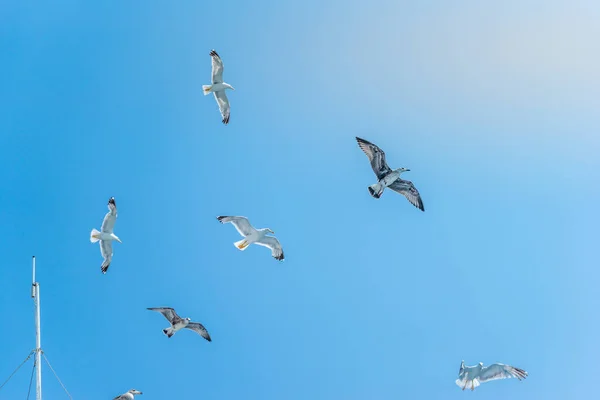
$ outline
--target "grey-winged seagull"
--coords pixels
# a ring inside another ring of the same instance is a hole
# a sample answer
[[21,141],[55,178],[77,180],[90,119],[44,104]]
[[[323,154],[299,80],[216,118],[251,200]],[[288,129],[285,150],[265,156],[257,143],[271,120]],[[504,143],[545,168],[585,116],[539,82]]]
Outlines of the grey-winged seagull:
[[163,329],[163,333],[169,338],[173,336],[176,332],[184,328],[186,328],[195,331],[208,341],[210,342],[211,338],[208,332],[204,326],[200,323],[192,322],[190,318],[183,318],[179,317],[173,308],[167,307],[160,307],[156,308],[147,308],[148,310],[160,312],[170,323],[171,327]]
[[420,194],[411,181],[404,180],[400,178],[400,173],[410,171],[410,169],[402,168],[391,170],[386,161],[384,152],[379,147],[372,143],[363,139],[356,137],[359,146],[367,156],[371,164],[373,170],[378,179],[377,183],[368,187],[369,192],[374,198],[379,199],[386,187],[387,187],[405,196],[411,204],[423,211],[424,207]]
[[140,395],[143,393],[135,389],[133,389],[129,390],[129,391],[114,398],[113,400],[134,400],[134,396],[136,395]]
[[459,376],[455,383],[464,390],[467,388],[473,390],[482,383],[493,380],[512,378],[516,378],[520,381],[528,376],[528,373],[522,369],[499,363],[492,364],[485,368],[481,362],[477,365],[473,366],[464,366],[464,359],[460,364]]
[[102,273],[105,274],[111,262],[113,254],[112,245],[112,241],[117,241],[122,244],[120,239],[113,233],[113,231],[117,216],[117,209],[114,197],[111,197],[108,202],[108,206],[109,212],[105,215],[100,232],[94,228],[92,230],[90,236],[90,241],[93,243],[100,241],[100,249],[104,260],[101,266]]
[[224,224],[225,223],[231,222],[232,224],[244,239],[234,243],[234,246],[243,251],[251,244],[256,244],[270,249],[274,258],[280,261],[284,259],[284,253],[281,245],[278,239],[272,236],[266,236],[267,232],[274,234],[272,230],[268,228],[260,229],[256,229],[251,225],[246,217],[240,216],[217,216],[218,221]]
[[213,93],[223,119],[222,120],[223,124],[228,124],[230,117],[230,105],[225,90],[228,89],[235,90],[230,84],[223,82],[223,63],[220,57],[215,50],[211,50],[210,55],[212,59],[212,85],[202,85],[204,96]]

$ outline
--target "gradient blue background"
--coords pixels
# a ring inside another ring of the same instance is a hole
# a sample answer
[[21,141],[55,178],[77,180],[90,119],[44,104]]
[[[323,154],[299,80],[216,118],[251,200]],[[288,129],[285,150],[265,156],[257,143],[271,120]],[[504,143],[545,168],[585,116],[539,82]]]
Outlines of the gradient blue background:
[[[459,399],[470,397],[454,384],[462,358],[467,364],[503,362],[528,370],[528,380],[485,383],[473,394],[481,399],[590,399],[598,373],[599,301],[598,236],[600,189],[600,57],[598,51],[600,7],[596,1],[370,1],[218,2],[78,1],[4,2],[0,8],[0,125],[2,264],[0,271],[0,381],[7,377],[34,346],[33,303],[29,296],[31,255],[37,256],[42,302],[43,349],[74,399],[109,399],[134,387],[144,392],[140,400],[167,399],[175,388],[193,399]],[[376,180],[354,137],[361,136],[385,149],[390,166],[411,168],[406,175],[420,190],[427,212],[421,213],[395,192],[386,191],[380,200],[371,199],[366,188]],[[219,225],[216,215],[246,215],[256,227],[271,227],[284,245],[286,260],[278,264],[266,249],[254,246],[241,253],[231,245],[240,238],[232,225]],[[114,260],[106,276],[101,274],[99,247],[88,242],[91,228],[100,228],[109,196],[115,196],[120,214],[114,231],[124,242],[114,245]],[[202,95],[201,85],[210,83],[210,49],[223,56],[226,80],[237,89],[229,94],[232,110],[230,126],[222,126],[214,98]],[[168,322],[145,308],[168,305],[206,326],[214,340],[211,344],[187,330],[168,340],[161,332]],[[32,363],[28,363],[0,393],[0,400],[26,396]],[[47,399],[67,398],[44,363],[44,394]]]

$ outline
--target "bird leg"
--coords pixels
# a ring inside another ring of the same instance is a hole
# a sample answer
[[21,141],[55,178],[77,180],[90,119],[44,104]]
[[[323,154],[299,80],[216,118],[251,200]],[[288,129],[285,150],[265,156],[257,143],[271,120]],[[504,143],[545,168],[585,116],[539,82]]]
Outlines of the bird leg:
[[473,392],[475,388],[474,384],[474,380],[472,380],[471,383],[471,389]]

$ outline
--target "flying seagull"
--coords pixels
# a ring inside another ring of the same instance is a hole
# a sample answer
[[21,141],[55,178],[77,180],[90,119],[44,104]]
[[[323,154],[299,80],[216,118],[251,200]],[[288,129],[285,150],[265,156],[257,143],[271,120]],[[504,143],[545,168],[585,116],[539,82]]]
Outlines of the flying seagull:
[[424,211],[423,203],[419,193],[411,181],[404,180],[400,178],[400,173],[410,171],[410,169],[402,168],[391,170],[386,161],[384,152],[376,145],[358,137],[356,137],[359,146],[367,156],[371,164],[373,170],[379,182],[368,187],[370,194],[376,199],[380,198],[385,188],[387,187],[405,196],[411,204],[423,211]]
[[231,222],[236,229],[236,230],[245,238],[233,244],[240,250],[245,250],[249,245],[254,243],[258,245],[266,247],[270,249],[274,258],[280,261],[284,259],[284,253],[281,245],[277,238],[270,236],[266,236],[267,232],[274,234],[272,230],[268,228],[260,229],[256,229],[251,225],[246,217],[240,216],[219,216],[217,218],[219,222],[223,223]]
[[511,378],[515,377],[520,381],[528,376],[527,372],[521,369],[500,363],[492,364],[485,368],[481,362],[475,366],[465,367],[463,359],[460,366],[459,377],[455,382],[455,383],[464,390],[469,387],[472,391],[482,383],[493,380]]
[[134,400],[134,396],[140,394],[140,395],[143,393],[135,389],[133,389],[129,390],[129,391],[114,398],[113,400]]
[[92,230],[90,236],[90,241],[93,243],[100,241],[100,248],[104,261],[101,266],[102,273],[105,274],[111,262],[113,254],[112,245],[112,241],[116,240],[120,243],[122,243],[120,239],[113,233],[113,230],[117,216],[117,209],[114,197],[111,197],[108,202],[108,206],[109,212],[105,215],[100,232],[94,228]]
[[212,85],[202,85],[204,95],[208,95],[209,93],[213,93],[222,116],[222,121],[224,124],[228,124],[230,117],[230,105],[225,90],[228,89],[235,90],[230,84],[223,82],[222,73],[223,75],[223,63],[220,57],[215,50],[211,50],[210,55],[212,58]]
[[194,322],[191,322],[191,318],[183,318],[179,317],[173,308],[167,307],[160,307],[156,308],[147,308],[148,310],[160,312],[170,323],[171,327],[163,329],[163,333],[169,338],[173,336],[176,332],[184,328],[186,328],[195,331],[208,341],[210,342],[211,338],[208,332],[202,324]]

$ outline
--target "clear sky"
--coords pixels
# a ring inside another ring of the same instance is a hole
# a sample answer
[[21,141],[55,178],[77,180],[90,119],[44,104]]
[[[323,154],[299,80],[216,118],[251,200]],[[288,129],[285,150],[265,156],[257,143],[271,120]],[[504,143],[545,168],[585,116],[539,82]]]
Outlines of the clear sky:
[[[74,1],[35,2],[27,0],[2,3],[0,15],[0,125],[2,264],[0,268],[0,383],[35,346],[32,300],[29,296],[31,255],[36,255],[42,300],[42,347],[73,399],[107,400],[134,387],[144,392],[140,400],[167,399],[174,389],[202,399],[460,399],[471,396],[454,385],[460,362],[508,363],[529,371],[529,379],[486,383],[475,391],[478,399],[589,399],[598,375],[599,300],[598,239],[600,188],[600,56],[598,50],[600,7],[597,1],[313,1]],[[362,137],[384,148],[391,168],[411,168],[403,177],[412,180],[421,193],[426,211],[422,213],[391,190],[376,201],[366,190],[376,179],[354,136]],[[284,246],[286,261],[278,264],[263,247],[253,246],[241,253],[231,245],[240,238],[233,226],[218,224],[217,215],[245,215],[257,227],[271,227]],[[101,274],[99,245],[88,242],[91,228],[100,228],[109,196],[115,196],[119,212],[113,262],[106,276]],[[224,79],[237,89],[230,93],[231,123],[224,127],[212,96],[203,96],[201,86],[210,83],[210,49],[217,49],[225,64]],[[167,305],[207,327],[214,341],[209,343],[189,330],[168,338],[160,331],[168,325],[164,317],[145,308]],[[0,392],[0,400],[25,397],[33,364],[29,362]],[[44,395],[48,399],[68,398],[44,363]]]

